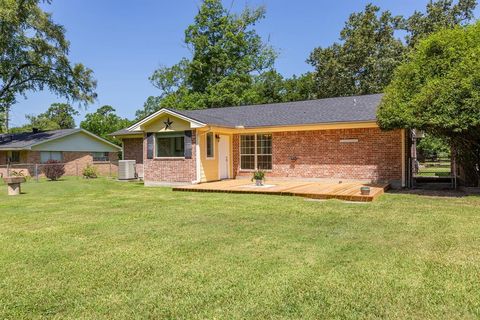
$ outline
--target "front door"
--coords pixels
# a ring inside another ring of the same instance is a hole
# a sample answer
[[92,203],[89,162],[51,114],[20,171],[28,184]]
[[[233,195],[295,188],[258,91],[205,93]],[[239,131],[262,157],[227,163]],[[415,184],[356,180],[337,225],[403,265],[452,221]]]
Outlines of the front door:
[[228,179],[229,177],[229,156],[230,152],[229,148],[230,146],[230,137],[227,135],[219,135],[220,139],[218,145],[218,155],[219,175],[219,179]]

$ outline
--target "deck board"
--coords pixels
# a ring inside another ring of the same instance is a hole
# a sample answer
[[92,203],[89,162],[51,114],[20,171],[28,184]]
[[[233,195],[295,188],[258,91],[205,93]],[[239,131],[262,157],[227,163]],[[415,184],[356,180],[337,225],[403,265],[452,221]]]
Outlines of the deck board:
[[[254,187],[251,181],[243,179],[233,179],[229,180],[225,180],[178,187],[174,187],[172,191],[209,192],[240,193],[297,196],[315,199],[338,199],[348,201],[370,202],[375,200],[389,188],[389,184],[368,184],[357,182],[336,183],[296,181],[267,181],[267,187]],[[369,186],[371,191],[369,195],[361,195],[360,186]]]

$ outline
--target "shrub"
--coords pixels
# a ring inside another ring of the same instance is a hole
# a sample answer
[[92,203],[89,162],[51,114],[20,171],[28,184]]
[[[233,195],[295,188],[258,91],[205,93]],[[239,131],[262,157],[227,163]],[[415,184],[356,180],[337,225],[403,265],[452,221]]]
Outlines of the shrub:
[[82,173],[83,177],[89,179],[93,178],[97,178],[98,174],[97,172],[97,168],[89,164],[87,164],[87,165],[84,169]]
[[58,180],[59,178],[65,174],[65,168],[64,164],[56,160],[48,160],[43,167],[43,172],[48,179],[54,181]]

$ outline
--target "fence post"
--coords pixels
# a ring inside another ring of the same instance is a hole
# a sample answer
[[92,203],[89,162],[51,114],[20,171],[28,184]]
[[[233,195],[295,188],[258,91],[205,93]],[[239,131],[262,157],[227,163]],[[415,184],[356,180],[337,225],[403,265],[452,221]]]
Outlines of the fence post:
[[35,178],[36,182],[39,182],[38,168],[38,164],[36,162],[35,164],[35,168],[34,170],[35,174]]
[[78,164],[78,160],[75,161],[76,171],[76,175],[78,179],[79,176],[79,171]]
[[7,172],[6,170],[7,174],[7,177],[10,176],[10,163],[7,163]]
[[112,178],[112,174],[111,161],[109,161],[109,177]]

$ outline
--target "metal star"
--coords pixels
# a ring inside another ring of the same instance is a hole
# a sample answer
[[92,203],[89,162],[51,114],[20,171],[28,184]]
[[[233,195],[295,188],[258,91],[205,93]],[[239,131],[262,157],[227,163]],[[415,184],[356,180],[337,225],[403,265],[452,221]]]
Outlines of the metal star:
[[165,127],[165,129],[167,129],[171,128],[172,123],[173,125],[173,120],[172,122],[168,117],[166,121],[164,121]]

